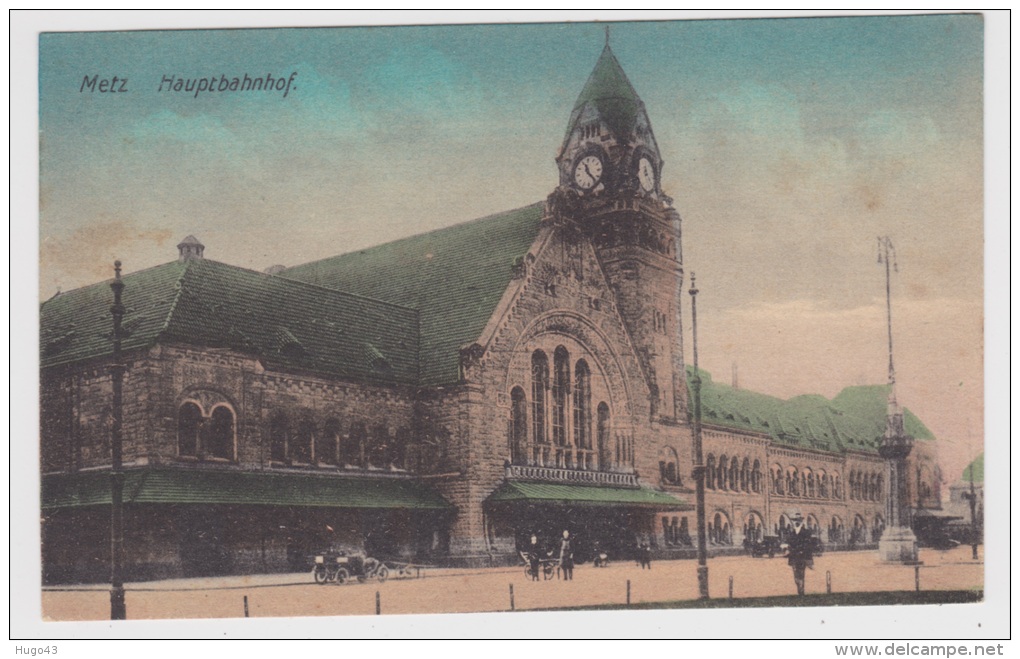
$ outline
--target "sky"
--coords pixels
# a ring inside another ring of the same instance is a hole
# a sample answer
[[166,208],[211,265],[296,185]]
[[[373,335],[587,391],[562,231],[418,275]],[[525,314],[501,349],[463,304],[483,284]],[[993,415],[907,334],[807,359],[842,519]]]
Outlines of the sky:
[[[661,184],[682,216],[685,269],[698,273],[699,364],[720,380],[785,398],[808,392],[833,397],[845,386],[886,382],[885,268],[877,263],[876,236],[891,237],[898,267],[892,280],[894,341],[899,397],[938,437],[945,472],[952,479],[983,446],[983,25],[981,17],[961,15],[612,23],[610,45],[645,105],[665,163]],[[206,245],[206,257],[251,269],[302,263],[544,200],[558,182],[555,160],[571,109],[605,42],[603,23],[44,34],[39,39],[40,299],[107,278],[116,257],[128,273],[175,259],[178,240],[193,233]],[[162,78],[287,77],[296,72],[289,92],[159,92]],[[84,78],[127,78],[126,92],[81,91]]]

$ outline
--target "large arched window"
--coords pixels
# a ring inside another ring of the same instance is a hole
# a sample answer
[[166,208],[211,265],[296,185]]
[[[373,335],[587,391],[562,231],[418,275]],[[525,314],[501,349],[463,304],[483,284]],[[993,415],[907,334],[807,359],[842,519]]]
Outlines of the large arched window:
[[317,463],[324,465],[336,465],[338,458],[338,451],[340,440],[340,422],[335,418],[330,418],[325,423],[323,432],[316,436],[315,445],[315,459]]
[[730,491],[740,491],[740,474],[738,458],[735,456],[730,459],[728,479]]
[[804,495],[812,498],[816,497],[815,478],[813,471],[809,468],[805,468],[804,477]]
[[818,495],[821,498],[825,499],[829,498],[829,478],[825,470],[820,470],[816,478]]
[[546,419],[546,399],[548,387],[549,371],[548,357],[542,350],[536,350],[532,356],[532,367],[531,371],[532,385],[532,397],[531,401],[532,411],[532,439],[535,444],[544,444],[548,442],[545,429]]
[[749,492],[751,489],[751,471],[749,458],[745,457],[741,465],[740,472],[740,489],[744,492]]
[[753,464],[751,478],[751,488],[754,493],[761,493],[762,489],[762,484],[763,474],[760,461],[756,459]]
[[[561,447],[567,445],[567,411],[570,376],[569,354],[564,346],[558,346],[554,353],[554,366],[552,388],[552,402],[553,406],[552,427],[552,438],[555,445]],[[557,451],[557,466],[565,466],[563,461],[562,452]]]
[[511,392],[511,404],[509,428],[509,439],[511,459],[512,464],[524,465],[528,463],[527,448],[527,404],[525,392],[521,387],[515,387]]
[[832,496],[836,499],[842,500],[843,496],[843,492],[841,478],[840,474],[836,471],[832,476]]
[[591,397],[591,375],[587,363],[583,359],[576,362],[575,373],[573,423],[574,443],[577,450],[577,467],[583,469],[592,469],[594,460],[591,453],[591,417],[590,413]]
[[219,405],[214,408],[208,424],[208,429],[204,450],[209,457],[230,460],[234,460],[234,414],[232,410],[224,405]]
[[776,495],[785,495],[787,491],[786,486],[786,481],[783,468],[778,464],[774,464],[770,470],[773,475],[773,479],[774,485],[773,489]]
[[270,425],[270,456],[271,460],[284,463],[287,459],[287,448],[288,442],[289,426],[287,416],[281,412],[273,416]]
[[608,405],[604,402],[600,402],[597,409],[597,432],[598,452],[599,470],[607,471],[613,467],[612,454],[612,448],[610,438],[610,413]]
[[710,453],[707,458],[705,469],[705,487],[708,489],[716,489],[716,460],[714,455]]
[[178,455],[185,457],[197,457],[198,447],[198,436],[202,421],[202,412],[196,404],[186,401],[179,409],[178,416]]
[[729,489],[727,476],[728,472],[728,465],[729,461],[727,455],[722,455],[719,459],[716,477],[718,489],[723,490]]

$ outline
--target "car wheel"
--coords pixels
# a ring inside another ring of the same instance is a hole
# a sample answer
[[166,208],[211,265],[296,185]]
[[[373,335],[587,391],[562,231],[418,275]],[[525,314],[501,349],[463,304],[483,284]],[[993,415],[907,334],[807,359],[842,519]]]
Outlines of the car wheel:
[[317,566],[313,570],[314,579],[317,584],[324,584],[328,579],[327,574],[325,569]]
[[381,583],[386,581],[389,575],[389,569],[385,566],[381,566],[376,572],[376,576],[377,580]]
[[346,568],[339,568],[336,574],[335,579],[336,583],[341,585],[346,583],[349,579],[350,575]]

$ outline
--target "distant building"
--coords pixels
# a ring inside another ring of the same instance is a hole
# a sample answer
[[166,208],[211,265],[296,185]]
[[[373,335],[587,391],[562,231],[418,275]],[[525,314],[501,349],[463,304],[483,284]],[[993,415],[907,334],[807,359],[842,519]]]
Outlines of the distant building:
[[[535,532],[545,544],[569,528],[580,559],[596,546],[620,557],[646,541],[663,557],[691,556],[694,538],[691,420],[680,323],[685,303],[680,216],[660,185],[663,163],[643,104],[607,44],[572,110],[558,157],[559,179],[546,201],[441,230],[295,267],[260,273],[209,260],[194,235],[181,242],[176,260],[124,276],[126,547],[128,577],[303,569],[309,553],[331,544],[357,546],[379,556],[430,563],[493,564],[515,560],[517,546]],[[832,549],[875,544],[885,523],[885,466],[875,449],[885,427],[887,387],[849,387],[831,401],[815,395],[784,400],[716,383],[703,374],[708,540],[713,553],[739,551],[745,540],[784,534],[795,509]],[[111,289],[103,282],[56,296],[41,307],[43,526],[43,563],[46,580],[103,579],[109,573]],[[911,501],[934,508],[940,499],[933,441],[915,443]],[[918,419],[906,411],[907,431],[919,440],[935,439]]]
[[[967,467],[963,471],[959,480],[949,486],[949,500],[944,506],[945,512],[955,518],[949,525],[949,532],[956,538],[967,543],[971,542],[973,530],[972,525],[976,526],[979,542],[983,536],[984,499],[983,482],[984,457],[983,452]],[[975,499],[975,506],[973,519],[971,514],[970,499],[972,491]]]

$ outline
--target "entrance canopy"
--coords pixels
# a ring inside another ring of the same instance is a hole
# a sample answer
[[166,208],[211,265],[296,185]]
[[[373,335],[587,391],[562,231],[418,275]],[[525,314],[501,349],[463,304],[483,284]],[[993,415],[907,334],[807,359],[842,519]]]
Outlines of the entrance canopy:
[[559,504],[577,506],[639,507],[663,510],[692,510],[693,506],[666,493],[643,488],[620,488],[537,482],[508,482],[503,483],[486,501],[490,503],[508,503]]
[[[437,510],[449,510],[453,507],[433,490],[412,480],[393,478],[346,477],[293,473],[240,472],[193,469],[141,469],[125,471],[124,502],[130,504],[207,504]],[[42,509],[70,508],[111,504],[110,471],[47,475],[42,478]]]

